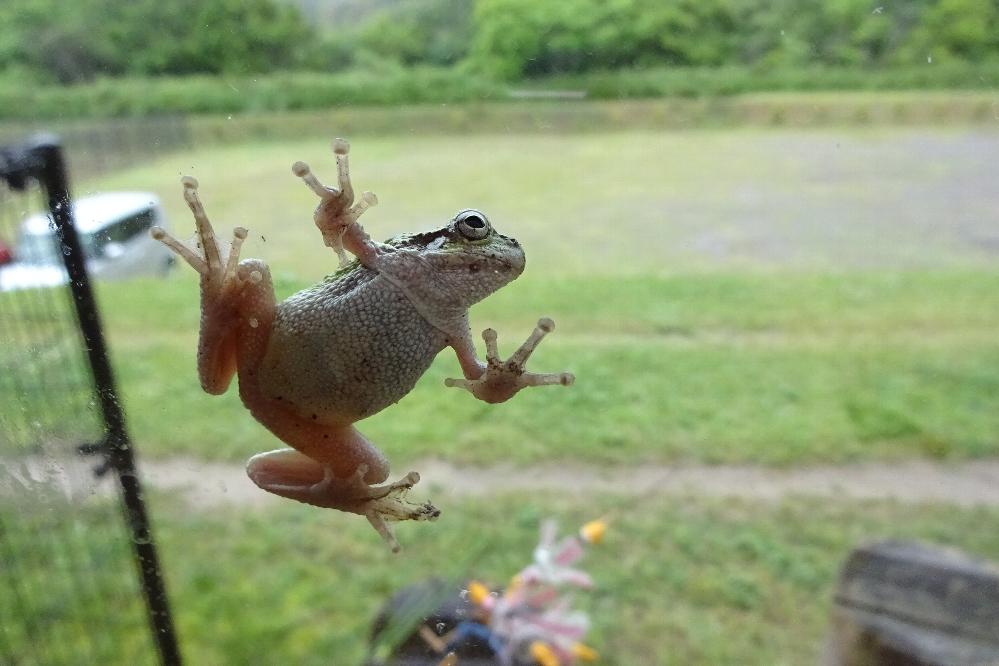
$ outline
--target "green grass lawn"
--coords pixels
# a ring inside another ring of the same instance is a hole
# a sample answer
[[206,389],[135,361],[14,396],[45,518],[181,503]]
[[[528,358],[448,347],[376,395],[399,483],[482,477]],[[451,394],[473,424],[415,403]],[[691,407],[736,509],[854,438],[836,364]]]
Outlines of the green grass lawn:
[[[529,561],[541,519],[555,517],[566,532],[604,512],[615,514],[606,541],[588,553],[582,564],[598,581],[594,593],[578,595],[577,602],[594,621],[587,642],[599,649],[606,664],[746,664],[800,664],[814,661],[828,626],[831,594],[840,565],[853,547],[868,540],[894,537],[927,539],[994,559],[999,558],[998,532],[981,527],[999,522],[997,510],[798,500],[774,504],[696,499],[646,501],[641,505],[592,496],[586,506],[550,495],[467,501],[434,524],[405,524],[398,528],[405,552],[394,557],[362,519],[288,503],[255,512],[232,508],[194,511],[170,496],[153,495],[157,534],[184,653],[191,663],[269,664],[277,660],[299,664],[358,663],[366,651],[370,623],[380,605],[396,590],[429,577],[476,578],[500,586]],[[74,591],[46,585],[30,597],[56,611],[37,615],[37,630],[79,638],[74,622]],[[121,645],[117,657],[142,654],[144,636],[134,613],[103,627],[103,641]],[[101,579],[122,602],[135,594],[131,566],[122,558],[106,562]],[[36,585],[57,554],[51,542],[30,538],[35,554],[19,581]],[[80,552],[101,555],[110,545],[87,537],[102,532],[77,529],[74,543]]]
[[[409,397],[362,424],[362,429],[397,462],[431,455],[466,463],[527,462],[568,458],[596,462],[680,461],[795,463],[916,456],[965,457],[999,454],[999,350],[999,272],[967,271],[853,273],[840,275],[704,274],[651,277],[525,277],[472,311],[475,327],[495,326],[507,353],[530,329],[536,314],[552,314],[558,327],[531,361],[537,370],[571,369],[579,377],[574,387],[535,389],[497,407],[480,403],[466,393],[443,387],[443,378],[460,372],[453,354],[445,350]],[[223,398],[205,395],[198,386],[194,360],[198,315],[193,276],[183,275],[168,281],[101,286],[101,296],[134,436],[142,455],[178,455],[238,461],[279,444],[244,411],[233,389]]]
[[[540,315],[553,316],[558,328],[532,360],[534,370],[573,370],[576,386],[527,391],[501,407],[490,407],[441,384],[459,368],[447,350],[411,395],[361,426],[396,461],[434,455],[471,463],[572,458],[600,462],[678,461],[794,463],[916,456],[964,457],[999,453],[999,277],[993,254],[999,196],[987,175],[985,146],[999,143],[999,135],[958,131],[745,131],[676,133],[626,132],[605,135],[366,138],[354,141],[352,171],[356,186],[377,190],[383,203],[363,219],[376,238],[439,225],[463,205],[485,209],[499,229],[520,239],[528,251],[526,275],[472,310],[473,328],[496,327],[507,352],[520,342]],[[101,285],[100,292],[133,429],[142,454],[237,460],[279,444],[242,410],[234,394],[212,399],[197,388],[194,355],[199,313],[194,273],[182,265],[170,280]],[[160,193],[180,234],[192,227],[176,181],[181,173],[196,173],[210,215],[222,230],[241,223],[252,230],[243,255],[264,257],[275,272],[279,297],[285,297],[336,267],[309,220],[315,197],[289,173],[292,160],[307,159],[321,176],[335,173],[325,140],[211,148],[166,158],[150,166],[79,186],[79,190],[142,188]]]
[[[967,510],[875,504],[838,505],[817,501],[788,501],[778,506],[694,500],[648,503],[640,508],[625,504],[606,541],[583,561],[599,584],[595,594],[578,599],[596,625],[590,640],[611,663],[633,664],[654,653],[656,663],[806,663],[812,661],[827,626],[831,590],[840,565],[851,548],[865,540],[893,536],[928,539],[964,548],[981,556],[999,559],[999,535],[980,526],[999,522],[996,510]],[[553,516],[569,531],[621,501],[594,497],[587,507],[546,495],[525,502],[521,496],[467,502],[436,524],[399,526],[406,554],[393,557],[364,521],[288,504],[279,510],[249,516],[227,511],[193,516],[162,508],[161,541],[180,613],[180,629],[195,663],[270,661],[266,655],[281,655],[298,663],[352,663],[361,655],[371,618],[387,596],[401,587],[431,576],[476,577],[500,586],[529,561],[541,519]],[[467,562],[468,552],[482,547],[481,558]]]
[[[994,267],[997,237],[995,214],[999,201],[989,170],[999,134],[989,129],[628,131],[625,120],[605,134],[501,133],[469,136],[421,135],[419,123],[409,126],[413,136],[357,137],[352,143],[351,170],[356,190],[373,190],[382,202],[362,220],[376,239],[442,225],[461,208],[474,207],[486,212],[497,229],[520,240],[527,251],[529,276],[595,275],[658,275],[692,271],[749,270],[839,271],[866,268]],[[80,173],[75,193],[136,188],[158,193],[177,232],[193,234],[193,223],[181,196],[180,175],[196,175],[208,213],[223,232],[240,224],[250,229],[243,255],[265,258],[277,275],[292,282],[313,281],[335,269],[334,256],[324,247],[310,220],[317,198],[290,172],[293,161],[306,160],[321,179],[335,181],[335,163],[328,143],[338,129],[317,124],[309,139],[206,147],[164,157],[151,164],[92,181]]]

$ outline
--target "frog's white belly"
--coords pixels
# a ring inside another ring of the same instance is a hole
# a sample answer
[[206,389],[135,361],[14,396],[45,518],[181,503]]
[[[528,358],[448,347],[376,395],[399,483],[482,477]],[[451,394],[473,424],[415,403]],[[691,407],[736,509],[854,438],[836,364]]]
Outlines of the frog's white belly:
[[376,276],[367,280],[356,280],[346,292],[342,285],[319,285],[295,295],[278,305],[265,356],[259,370],[259,384],[265,396],[291,406],[304,417],[323,422],[352,422],[369,416],[398,401],[410,391],[446,343],[445,335],[426,321],[403,293],[383,278]]

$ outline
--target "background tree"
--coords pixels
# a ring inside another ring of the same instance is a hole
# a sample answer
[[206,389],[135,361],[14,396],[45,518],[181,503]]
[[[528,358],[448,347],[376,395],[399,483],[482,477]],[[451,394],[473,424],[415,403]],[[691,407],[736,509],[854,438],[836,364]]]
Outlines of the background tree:
[[973,62],[996,58],[999,54],[999,0],[940,0],[931,5],[923,12],[917,25],[899,50],[895,60],[906,63],[926,62],[931,59],[939,61],[960,61]]
[[294,7],[276,4],[270,0],[130,0],[79,0],[70,4],[56,0],[14,0],[0,9],[0,66],[18,65],[65,84],[101,76],[249,72],[262,72],[302,65],[315,36]]
[[247,73],[300,69],[328,72],[353,67],[382,72],[410,66],[469,67],[506,80],[549,75],[636,68],[743,66],[791,68],[816,65],[852,68],[926,64],[927,59],[961,64],[999,59],[999,0],[558,0],[322,0],[91,0],[7,0],[0,5],[0,71],[67,83],[105,76],[209,73]]

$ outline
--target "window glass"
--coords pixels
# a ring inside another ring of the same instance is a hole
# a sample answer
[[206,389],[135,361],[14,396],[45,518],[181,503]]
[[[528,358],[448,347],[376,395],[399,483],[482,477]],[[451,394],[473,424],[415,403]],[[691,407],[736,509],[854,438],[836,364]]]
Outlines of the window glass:
[[[115,476],[78,451],[105,445],[62,406],[89,402],[89,376],[76,373],[76,403],[64,397],[71,365],[87,358],[76,324],[102,321],[172,599],[190,663],[377,663],[366,644],[375,616],[396,591],[426,580],[479,581],[498,596],[529,561],[546,570],[565,537],[597,589],[562,605],[587,616],[586,637],[609,663],[811,663],[828,631],[839,570],[859,542],[890,537],[934,542],[999,561],[999,501],[999,0],[0,0],[0,169],[20,155],[14,148],[36,133],[60,137],[72,197],[95,202],[79,233],[101,317],[73,313],[62,251],[52,233],[24,234],[51,192],[0,184],[0,663],[127,663],[73,652],[95,625],[111,651],[134,641],[133,625],[110,627],[97,590],[74,598],[97,611],[44,638],[59,657],[28,651],[66,595],[46,594],[47,562],[32,547],[40,522],[2,522],[20,513],[3,490],[25,480],[5,471],[9,460],[79,473],[83,495],[117,510]],[[395,481],[421,475],[405,502],[441,508],[439,520],[381,522],[318,507],[339,478]],[[497,406],[474,394],[485,365],[536,383]],[[101,559],[107,543],[77,524],[66,547]],[[597,549],[572,541],[582,525],[606,516],[607,540]],[[3,532],[7,528],[31,578],[6,565]],[[195,188],[215,241],[200,237],[192,212]],[[362,474],[352,455],[371,442],[380,452]],[[63,515],[65,503],[30,502],[42,514]],[[419,268],[375,274],[405,256]],[[403,550],[394,556],[382,541],[391,528]],[[64,487],[46,481],[39,493],[61,499]],[[353,201],[335,198],[349,172]],[[463,264],[465,241],[482,254]],[[447,635],[448,619],[423,631]],[[364,241],[395,243],[364,253]],[[324,423],[352,434],[329,438]]]

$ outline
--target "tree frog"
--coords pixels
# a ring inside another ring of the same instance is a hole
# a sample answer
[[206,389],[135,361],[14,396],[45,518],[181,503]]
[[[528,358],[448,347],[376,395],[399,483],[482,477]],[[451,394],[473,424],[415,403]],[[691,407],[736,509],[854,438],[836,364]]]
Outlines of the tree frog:
[[410,503],[404,496],[420,479],[416,471],[388,484],[389,465],[385,456],[352,425],[405,397],[442,349],[453,348],[464,377],[446,380],[446,386],[466,389],[478,399],[491,403],[504,402],[525,386],[571,385],[575,378],[569,372],[541,374],[524,371],[527,358],[555,324],[544,317],[520,348],[504,361],[498,356],[496,331],[485,330],[486,363],[477,357],[469,325],[468,308],[522,274],[526,257],[518,241],[497,232],[482,211],[465,209],[438,230],[399,236],[382,243],[372,241],[357,220],[378,198],[365,191],[356,202],[349,174],[347,141],[333,141],[339,187],[325,187],[302,161],[291,168],[320,199],[313,218],[325,242],[341,259],[338,272],[277,304],[268,265],[257,259],[238,260],[247,229],[235,227],[230,247],[218,241],[198,194],[198,182],[192,177],[182,177],[183,195],[194,216],[196,248],[189,247],[158,227],[152,233],[200,274],[201,318],[197,365],[202,388],[210,394],[224,394],[236,373],[241,400],[254,417],[289,447],[252,456],[246,474],[263,490],[305,503],[363,515],[395,552],[400,547],[386,521],[433,520],[441,513],[431,503]]

